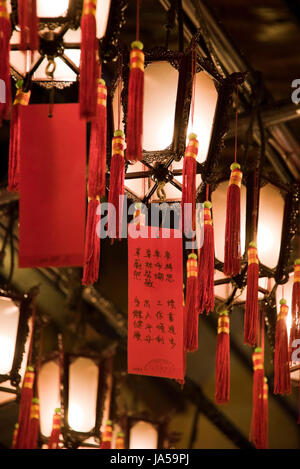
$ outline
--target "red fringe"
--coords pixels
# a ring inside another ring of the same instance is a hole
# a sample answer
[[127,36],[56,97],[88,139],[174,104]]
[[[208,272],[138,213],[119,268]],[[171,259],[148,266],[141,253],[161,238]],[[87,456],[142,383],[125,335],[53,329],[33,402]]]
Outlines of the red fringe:
[[211,206],[211,202],[204,202],[204,236],[203,245],[199,252],[198,275],[198,305],[199,313],[202,314],[205,310],[207,315],[214,309],[214,304],[215,300],[214,295],[214,231],[212,223],[211,214],[210,210]]
[[[120,198],[124,195],[125,165],[123,149],[124,148],[123,141],[123,132],[117,130],[113,139],[113,144],[110,174],[110,181],[108,202],[115,207],[115,212],[109,208],[108,213],[108,233],[110,238],[121,238],[121,232],[120,227],[122,227],[123,204]],[[120,153],[115,152],[117,149]]]
[[290,394],[291,390],[290,374],[289,369],[289,360],[288,341],[288,337],[286,323],[286,316],[288,312],[288,306],[281,300],[280,312],[277,318],[276,328],[275,345],[274,368],[274,394]]
[[101,441],[100,448],[101,449],[111,449],[111,441],[103,441],[102,443]]
[[245,310],[244,327],[244,342],[250,346],[254,346],[256,342],[257,337],[258,317],[258,292],[259,270],[259,264],[253,260],[253,255],[257,260],[257,249],[253,245],[248,248],[248,260],[247,283],[247,290]]
[[28,435],[26,445],[26,449],[35,449],[37,448],[39,433],[40,424],[39,417],[39,405],[34,398],[32,403],[31,410],[31,416],[29,424]]
[[199,315],[197,307],[197,255],[193,253],[194,254],[190,254],[187,263],[187,277],[186,290],[185,313],[185,350],[188,352],[195,352],[198,348],[198,317]]
[[[2,124],[2,119],[9,119],[9,115],[11,104],[11,92],[10,69],[10,64],[9,60],[10,48],[11,26],[10,20],[7,18],[2,16],[0,19],[0,79],[4,81],[5,85],[5,102],[0,104],[0,127]],[[3,93],[2,86],[1,88]]]
[[292,316],[295,320],[300,318],[297,317],[300,315],[300,281],[298,281],[293,283],[292,298]]
[[261,367],[258,369],[254,369],[253,382],[253,401],[252,418],[250,432],[250,438],[254,443],[255,447],[258,449],[264,449],[265,439],[265,409],[263,397],[264,387],[264,374],[262,354],[260,348],[256,348],[253,356],[253,360],[254,366],[257,365]]
[[52,431],[49,440],[48,445],[48,449],[58,449],[59,438],[61,429],[60,424],[60,414],[56,411],[53,417],[53,422]]
[[[127,116],[126,139],[127,146],[126,153],[126,159],[130,161],[141,161],[142,159],[143,118],[144,96],[144,55],[142,51],[136,47],[139,42],[134,42],[132,45],[133,48],[130,55],[130,65],[131,65],[129,77],[128,94],[128,111]],[[136,60],[135,54],[139,54],[141,60]],[[141,66],[132,67],[133,62]]]
[[[88,191],[90,197],[97,196],[104,197],[106,186],[105,182],[106,166],[106,155],[107,133],[107,124],[106,105],[99,103],[98,102],[96,119],[92,121],[91,130],[91,135],[89,157],[89,168]],[[104,80],[99,80],[98,85],[98,101],[102,100],[106,102],[106,88]]]
[[20,46],[21,50],[25,50],[29,49],[32,51],[38,50],[39,46],[38,23],[36,3],[36,0],[18,0],[18,16],[20,29],[21,33]]
[[88,285],[97,282],[99,274],[100,252],[100,239],[98,236],[96,228],[98,223],[100,219],[100,215],[97,215],[97,210],[100,204],[99,199],[94,198],[89,201],[88,206],[88,210],[86,228],[85,252],[84,261],[84,268],[82,282],[83,285]]
[[[217,338],[216,361],[216,386],[215,399],[217,404],[229,403],[230,397],[230,345],[229,326],[230,322],[229,317],[227,311],[220,315],[218,321],[218,334]],[[223,330],[228,328],[228,332]]]
[[292,293],[292,308],[291,306],[292,318],[293,324],[295,324],[295,326],[300,327],[300,259],[295,260],[294,269],[294,277]]
[[20,131],[19,104],[15,104],[12,109],[12,117],[10,127],[10,136],[9,159],[8,182],[8,191],[19,191],[20,177]]
[[225,240],[224,263],[224,274],[228,276],[235,276],[240,272],[241,266],[240,228],[240,186],[232,182],[236,178],[240,177],[241,171],[234,166],[232,170],[231,179],[227,192],[226,226],[225,231]]
[[26,448],[27,437],[29,429],[31,412],[31,407],[33,396],[33,390],[32,388],[34,380],[34,372],[30,370],[27,370],[25,375],[24,382],[22,390],[19,411],[19,417],[18,422],[19,426],[16,445],[16,449],[22,449]]
[[80,117],[85,119],[90,120],[96,117],[97,107],[97,83],[98,69],[96,57],[97,49],[96,26],[96,20],[94,14],[83,14],[81,21],[81,33],[82,31],[81,46],[80,73]]
[[264,405],[264,424],[263,443],[263,449],[268,449],[268,420],[269,416],[268,405],[268,389],[267,378],[264,378],[264,393],[263,397]]

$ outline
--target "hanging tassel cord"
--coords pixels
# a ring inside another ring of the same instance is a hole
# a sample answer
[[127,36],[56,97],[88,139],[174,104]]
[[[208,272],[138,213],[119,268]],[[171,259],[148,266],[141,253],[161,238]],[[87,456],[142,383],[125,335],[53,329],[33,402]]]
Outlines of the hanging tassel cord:
[[230,399],[230,336],[229,338],[230,331],[230,320],[228,311],[224,310],[219,313],[218,321],[216,359],[216,385],[215,400],[217,404],[221,404],[228,403]]
[[97,110],[97,86],[98,64],[97,56],[98,50],[96,32],[96,18],[97,0],[84,0],[82,17],[81,22],[81,31],[82,35],[81,44],[80,75],[80,88],[79,92],[80,96],[80,116],[82,119],[91,120],[95,118]]
[[288,339],[286,323],[286,319],[288,314],[288,305],[286,304],[286,300],[282,298],[280,301],[280,311],[277,317],[276,327],[275,342],[274,369],[274,394],[290,394],[291,388],[289,365]]
[[137,0],[136,34],[136,40],[131,44],[130,61],[130,67],[128,91],[128,108],[127,115],[126,138],[127,147],[126,152],[126,159],[129,161],[141,161],[143,157],[142,153],[143,123],[144,93],[144,63],[145,59],[143,51],[143,43],[139,40],[140,36],[140,2]]
[[188,255],[187,266],[187,276],[186,291],[185,308],[184,312],[185,316],[185,329],[184,333],[185,343],[185,351],[190,352],[195,352],[198,348],[198,318],[199,314],[197,306],[197,278],[198,274],[197,263],[197,254],[192,253]]
[[[214,262],[215,258],[214,251],[214,234],[212,214],[211,215],[212,203],[208,199],[204,203],[204,235],[203,244],[199,251],[198,276],[198,299],[197,301],[200,315],[205,311],[207,315],[213,311],[215,299],[214,298]],[[206,191],[207,199],[209,198],[209,186],[207,185]]]

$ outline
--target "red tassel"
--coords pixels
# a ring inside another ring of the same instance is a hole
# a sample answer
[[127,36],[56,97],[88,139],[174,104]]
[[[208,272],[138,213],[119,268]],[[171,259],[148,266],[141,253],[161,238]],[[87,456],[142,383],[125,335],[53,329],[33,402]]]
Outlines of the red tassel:
[[186,290],[185,313],[185,350],[188,352],[195,352],[198,348],[198,315],[199,315],[197,307],[197,254],[192,253],[188,255],[187,266],[187,277]]
[[292,314],[292,324],[290,338],[290,345],[292,349],[292,344],[294,340],[299,338],[300,320],[300,259],[296,259],[294,265],[294,277],[293,281],[292,300],[292,306],[291,310]]
[[96,116],[97,108],[97,78],[98,74],[97,53],[96,20],[97,0],[84,0],[82,17],[81,22],[81,31],[82,35],[81,42],[80,77],[80,117],[90,120]]
[[262,348],[256,348],[252,358],[253,360],[253,368],[254,372],[253,379],[253,401],[252,418],[250,432],[250,438],[254,443],[255,447],[258,449],[263,449],[265,442],[265,411],[263,395],[264,393],[264,368],[263,363]]
[[132,49],[130,53],[130,68],[128,92],[128,109],[127,116],[126,139],[127,148],[126,151],[126,159],[132,161],[142,161],[142,148],[143,126],[144,85],[144,53],[142,52],[143,44],[139,41],[134,41],[131,45]]
[[39,433],[40,414],[39,407],[39,399],[37,398],[33,398],[31,408],[31,412],[28,432],[26,445],[26,449],[35,449],[37,448]]
[[102,440],[101,442],[100,449],[111,449],[112,435],[112,422],[108,420],[106,424],[105,429],[102,436]]
[[24,93],[20,87],[17,91],[12,111],[12,117],[10,127],[10,136],[9,159],[8,184],[8,191],[19,191],[20,175],[20,115],[19,117],[20,106],[25,106],[29,104],[31,92]]
[[217,404],[228,403],[230,398],[230,328],[230,320],[228,315],[228,311],[223,311],[219,314],[218,323],[218,335],[217,339],[216,362],[216,386],[215,399]]
[[106,113],[107,103],[107,88],[103,79],[98,79],[97,104],[97,113],[96,120],[92,122],[91,131],[91,138],[89,160],[89,179],[88,183],[89,191],[89,195],[98,195],[101,197],[105,196],[105,192],[106,186],[105,182],[106,166],[106,156],[107,134],[107,117]]
[[39,46],[38,23],[37,13],[36,0],[18,0],[18,17],[20,29],[21,34],[20,45],[21,50],[25,50],[29,49],[32,51],[38,50]]
[[197,164],[196,160],[198,152],[198,148],[199,144],[197,140],[197,135],[192,132],[189,136],[189,142],[187,147],[186,147],[183,165],[183,174],[182,197],[182,201],[181,205],[182,209],[182,221],[184,233],[187,235],[193,230],[195,229],[195,218],[196,196],[196,174]]
[[16,445],[16,449],[22,449],[26,448],[27,437],[29,429],[31,411],[31,407],[33,396],[33,386],[35,373],[32,367],[28,367],[25,374],[24,382],[22,390],[19,411],[19,417],[18,422],[19,426]]
[[9,115],[11,103],[11,92],[10,69],[9,57],[10,51],[11,25],[7,9],[6,0],[0,0],[0,80],[2,80],[0,87],[1,94],[0,105],[0,127],[2,124],[2,119],[9,119]]
[[85,251],[84,260],[84,268],[82,282],[83,285],[88,285],[97,282],[99,274],[100,252],[100,239],[97,233],[97,224],[100,218],[100,215],[96,213],[100,204],[99,198],[94,198],[89,200],[88,205],[88,209],[86,229]]
[[244,327],[244,342],[250,346],[254,346],[256,342],[257,335],[258,317],[258,292],[259,270],[259,263],[258,259],[256,243],[251,241],[248,250],[248,260],[247,283],[247,290],[245,310]]
[[[110,179],[109,196],[108,201],[111,206],[109,204],[108,215],[108,233],[110,238],[121,238],[121,232],[120,227],[122,227],[123,203],[122,198],[124,194],[125,168],[124,153],[124,133],[120,130],[116,130],[114,133],[114,137],[112,141],[112,153],[110,173]],[[111,209],[113,205],[115,207],[115,211]]]
[[204,237],[203,244],[199,252],[198,275],[198,301],[199,313],[202,314],[205,310],[208,315],[214,308],[214,237],[213,222],[211,214],[212,203],[207,200],[204,204]]
[[53,418],[53,424],[51,433],[48,444],[48,449],[58,449],[59,438],[61,430],[61,424],[60,409],[55,409],[55,412]]
[[288,337],[287,332],[286,321],[286,317],[288,313],[288,307],[285,299],[280,299],[280,311],[277,317],[276,329],[275,344],[274,367],[274,394],[290,394],[291,388],[289,366]]
[[18,427],[19,427],[18,423],[16,424],[15,424],[13,436],[12,446],[11,449],[16,449],[17,438],[18,432]]
[[241,266],[241,257],[240,234],[240,197],[242,177],[242,173],[240,170],[240,165],[234,162],[231,166],[231,175],[229,185],[227,192],[226,226],[225,231],[224,269],[224,274],[228,276],[235,276],[240,272]]
[[124,436],[125,435],[121,432],[120,431],[117,435],[115,449],[125,449]]
[[267,379],[265,376],[264,381],[263,395],[264,411],[264,419],[263,426],[264,424],[263,443],[263,449],[268,449],[268,413],[269,415],[268,408],[268,384]]
[[89,162],[89,170],[88,189],[89,199],[87,220],[86,229],[84,270],[82,282],[85,286],[97,282],[99,274],[100,252],[100,239],[96,231],[96,227],[101,215],[97,214],[100,203],[100,197],[105,195],[106,148],[106,132],[107,128],[106,111],[107,91],[104,80],[100,79],[98,85],[97,118],[92,123]]

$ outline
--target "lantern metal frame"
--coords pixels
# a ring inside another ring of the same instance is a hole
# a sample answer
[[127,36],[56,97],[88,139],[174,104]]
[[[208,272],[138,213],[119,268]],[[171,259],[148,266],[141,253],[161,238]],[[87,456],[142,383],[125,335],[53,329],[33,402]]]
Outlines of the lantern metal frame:
[[[79,69],[67,56],[64,51],[70,49],[80,49],[80,43],[69,43],[64,41],[64,36],[70,29],[77,30],[80,26],[83,4],[83,0],[69,0],[67,15],[54,18],[39,18],[40,42],[39,52],[40,56],[24,77],[18,71],[11,67],[12,76],[16,80],[24,80],[24,90],[32,88],[32,78],[34,74],[40,66],[44,59],[47,58],[49,63],[58,57],[76,74],[78,83]],[[117,56],[117,50],[120,32],[125,22],[124,13],[128,4],[128,0],[111,0],[105,36],[99,40],[99,50],[102,62],[107,63],[115,60]],[[62,89],[71,86],[74,82],[62,81],[57,81],[50,77],[48,81],[34,80],[34,83],[47,89],[55,88]],[[10,16],[13,30],[17,28],[18,22],[18,0],[11,0],[12,11]],[[19,45],[13,44],[11,50],[19,50]],[[60,28],[58,32],[54,32],[56,28]],[[46,27],[47,31],[43,31]]]
[[[145,67],[154,62],[167,61],[179,72],[174,120],[173,136],[171,144],[166,149],[158,151],[143,151],[142,163],[147,167],[147,171],[126,172],[125,179],[152,178],[155,183],[142,200],[126,188],[126,195],[133,201],[148,204],[161,182],[169,182],[181,191],[181,184],[174,180],[174,176],[182,175],[182,170],[169,170],[173,161],[180,161],[184,156],[187,131],[189,120],[192,95],[193,74],[192,65],[192,54],[197,50],[196,74],[204,70],[212,79],[218,94],[211,137],[206,160],[204,163],[197,162],[197,174],[201,174],[203,181],[212,183],[212,171],[215,170],[224,144],[224,137],[229,127],[229,111],[232,101],[232,95],[237,81],[242,82],[245,74],[239,73],[234,73],[230,76],[225,78],[220,75],[211,59],[199,52],[199,41],[202,30],[198,30],[191,40],[189,45],[184,52],[169,50],[163,47],[157,47],[149,50],[145,49]],[[129,65],[123,65],[121,74],[123,83],[122,97],[123,121],[126,134],[129,70]],[[108,92],[110,112],[109,118],[113,122],[112,104],[120,72],[118,65],[115,69],[114,78]],[[119,54],[123,64],[129,64],[129,51],[122,49]],[[111,154],[111,148],[108,144],[108,162],[110,162]],[[114,129],[110,128],[110,137]],[[126,163],[127,170],[130,163]]]
[[[145,67],[156,61],[167,61],[179,72],[172,144],[163,151],[143,151],[142,164],[148,169],[144,171],[128,172],[129,162],[126,166],[125,185],[127,180],[150,178],[155,182],[142,199],[125,187],[125,193],[132,202],[141,202],[149,206],[151,198],[161,183],[170,183],[181,191],[181,184],[177,183],[175,177],[182,175],[182,170],[170,170],[171,162],[181,160],[184,156],[192,93],[192,79],[191,52],[197,50],[197,72],[204,71],[212,76],[218,95],[210,142],[206,159],[203,163],[197,163],[197,174],[201,174],[202,182],[197,190],[197,202],[204,202],[206,197],[206,185],[209,184],[211,193],[215,191],[221,182],[228,181],[230,171],[221,164],[221,154],[230,123],[230,111],[233,101],[233,94],[237,84],[241,84],[242,92],[240,98],[243,106],[247,108],[247,100],[251,94],[255,99],[255,104],[252,110],[253,117],[257,119],[260,136],[260,142],[255,135],[252,143],[254,150],[253,157],[248,167],[243,167],[243,184],[246,188],[246,247],[253,240],[258,224],[259,198],[260,189],[269,182],[280,192],[284,200],[284,211],[281,230],[281,242],[277,265],[272,269],[260,262],[259,277],[274,278],[275,284],[271,292],[259,286],[259,290],[264,296],[261,302],[265,304],[265,320],[272,350],[275,343],[276,311],[275,293],[277,286],[286,283],[292,268],[289,263],[299,218],[300,182],[294,181],[290,184],[284,182],[265,166],[265,143],[264,130],[259,106],[263,95],[261,78],[257,75],[257,83],[249,85],[246,72],[228,74],[220,61],[218,53],[211,45],[211,39],[204,27],[196,31],[187,49],[183,52],[170,51],[165,48],[145,49]],[[247,279],[247,249],[244,250],[241,273],[235,277],[216,280],[215,285],[232,283],[233,291],[226,302],[229,306],[233,301],[237,290],[245,288]],[[129,69],[129,65],[123,65],[122,70],[123,89],[122,94],[123,122],[126,134]],[[112,103],[120,71],[116,68],[114,80],[109,90],[111,121],[113,123]],[[129,64],[129,50],[121,50],[122,63]],[[223,263],[215,258],[215,269],[223,273]],[[111,157],[111,148],[108,148],[108,162]],[[256,212],[256,221],[254,225],[253,212]],[[113,124],[111,123],[110,136],[112,136]],[[246,144],[245,155],[250,151]],[[168,204],[177,203],[167,199]]]

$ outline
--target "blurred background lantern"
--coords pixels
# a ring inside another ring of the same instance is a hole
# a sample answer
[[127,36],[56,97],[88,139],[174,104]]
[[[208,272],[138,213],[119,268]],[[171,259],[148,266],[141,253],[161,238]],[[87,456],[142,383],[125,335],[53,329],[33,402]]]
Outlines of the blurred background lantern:
[[15,399],[20,390],[23,380],[27,363],[28,352],[29,348],[31,324],[31,303],[32,299],[30,293],[23,296],[0,290],[0,390],[0,404],[4,404]]
[[46,445],[51,434],[53,414],[56,408],[60,408],[61,422],[60,447],[72,449],[99,448],[100,441],[105,422],[110,412],[113,379],[112,370],[112,357],[104,358],[97,356],[72,355],[60,353],[60,357],[55,357],[44,362],[41,367],[38,382],[38,387],[40,403],[40,426],[42,442]]
[[157,427],[153,424],[146,421],[140,420],[138,421],[132,422],[129,431],[129,449],[158,449],[158,442],[159,436]]

